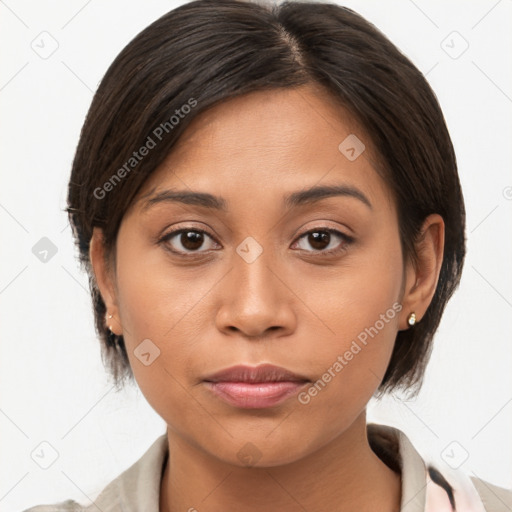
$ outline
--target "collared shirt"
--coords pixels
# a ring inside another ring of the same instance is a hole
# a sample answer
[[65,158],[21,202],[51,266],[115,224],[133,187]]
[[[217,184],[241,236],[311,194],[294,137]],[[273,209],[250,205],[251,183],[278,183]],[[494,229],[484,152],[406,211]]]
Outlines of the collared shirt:
[[[512,512],[512,491],[466,475],[460,471],[452,471],[445,468],[441,471],[424,461],[405,434],[397,428],[373,423],[367,425],[368,439],[372,450],[390,467],[401,474],[402,490],[400,512],[505,512]],[[133,464],[105,487],[91,505],[85,506],[73,500],[68,500],[50,505],[37,505],[22,512],[114,512],[159,512],[159,503],[160,489],[163,472],[168,455],[168,441],[166,432],[154,441],[142,457]]]

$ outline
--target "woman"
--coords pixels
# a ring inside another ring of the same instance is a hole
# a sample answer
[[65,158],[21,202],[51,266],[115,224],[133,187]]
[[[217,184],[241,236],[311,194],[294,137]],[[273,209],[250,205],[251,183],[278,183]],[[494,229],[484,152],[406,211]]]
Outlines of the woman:
[[[86,510],[203,511],[377,510],[381,511],[512,510],[512,492],[461,473],[453,475],[426,465],[403,432],[394,428],[366,422],[366,405],[372,396],[400,389],[418,392],[443,310],[459,283],[465,254],[465,209],[452,145],[437,99],[421,73],[379,31],[356,13],[334,4],[289,2],[276,6],[233,0],[198,0],[171,11],[144,30],[116,57],[97,90],[80,137],[69,184],[68,209],[82,264],[90,276],[97,331],[101,339],[104,359],[119,387],[126,379],[134,381],[168,427],[141,459],[110,483]],[[84,510],[77,502],[70,500],[51,506],[52,510]]]

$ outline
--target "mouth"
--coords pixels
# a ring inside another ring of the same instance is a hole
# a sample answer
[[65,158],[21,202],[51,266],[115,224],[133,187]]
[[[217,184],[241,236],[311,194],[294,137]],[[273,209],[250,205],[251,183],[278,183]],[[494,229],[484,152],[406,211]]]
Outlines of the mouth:
[[204,379],[205,386],[218,397],[232,406],[249,409],[257,409],[266,408],[278,405],[290,398],[311,381],[308,378],[277,366],[267,364],[254,367],[240,365],[228,368],[209,376]]

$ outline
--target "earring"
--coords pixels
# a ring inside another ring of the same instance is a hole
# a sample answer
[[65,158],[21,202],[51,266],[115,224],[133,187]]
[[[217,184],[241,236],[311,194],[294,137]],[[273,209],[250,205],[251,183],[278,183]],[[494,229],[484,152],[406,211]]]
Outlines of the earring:
[[416,316],[414,312],[413,312],[408,316],[407,321],[409,325],[410,326],[414,326],[416,322]]
[[107,321],[109,331],[110,331],[108,335],[109,338],[116,348],[118,348],[118,337],[112,330],[112,325],[108,324],[108,319],[109,320],[113,318],[113,314],[109,314],[107,318],[106,316],[106,323]]
[[[108,325],[109,330],[113,333],[112,329],[112,325]],[[110,319],[114,316],[111,314],[109,316],[108,314],[108,319]]]

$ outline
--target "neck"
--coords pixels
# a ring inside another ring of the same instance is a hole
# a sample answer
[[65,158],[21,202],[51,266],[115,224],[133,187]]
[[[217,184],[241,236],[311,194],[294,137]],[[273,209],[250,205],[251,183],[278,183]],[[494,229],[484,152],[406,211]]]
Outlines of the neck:
[[383,463],[371,449],[367,436],[365,410],[349,428],[319,450],[299,460],[285,465],[262,468],[241,467],[226,463],[191,445],[182,437],[168,429],[169,455],[165,467],[160,492],[160,512],[197,511],[206,512],[222,510],[267,511],[294,512],[301,509],[310,512],[329,510],[340,512],[375,510],[388,512],[400,510],[401,488],[400,476]]

